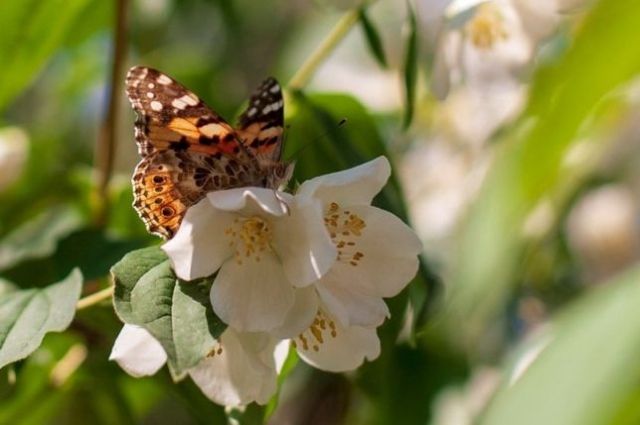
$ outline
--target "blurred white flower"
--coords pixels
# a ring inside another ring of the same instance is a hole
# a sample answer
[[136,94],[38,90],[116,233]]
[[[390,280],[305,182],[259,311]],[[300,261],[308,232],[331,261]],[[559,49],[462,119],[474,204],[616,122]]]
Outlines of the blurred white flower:
[[523,106],[526,95],[525,77],[533,61],[538,47],[543,39],[551,34],[561,20],[558,11],[559,5],[556,0],[543,0],[533,5],[523,0],[495,0],[475,1],[464,0],[451,2],[445,12],[445,21],[436,48],[432,79],[432,89],[437,98],[443,100],[442,108],[437,117],[439,123],[454,138],[467,143],[482,144],[501,126],[516,116]]
[[446,255],[453,252],[453,239],[469,204],[480,188],[490,162],[491,156],[489,151],[477,151],[451,143],[440,136],[424,140],[405,155],[400,166],[400,174],[412,222],[420,238],[424,243],[426,256],[437,262],[447,263]]
[[413,231],[394,215],[370,205],[373,198],[384,186],[390,175],[390,166],[386,158],[380,157],[363,165],[344,171],[318,177],[303,183],[296,194],[296,201],[302,205],[319,203],[324,213],[324,223],[337,250],[337,260],[328,272],[314,283],[319,299],[320,307],[311,327],[296,338],[295,343],[301,357],[313,365],[324,370],[339,371],[352,369],[360,365],[366,358],[371,360],[377,357],[380,349],[376,329],[390,314],[382,297],[394,297],[407,285],[417,272],[419,263],[418,256],[422,249],[421,243]]
[[[326,232],[319,206],[309,203],[302,205],[294,202],[291,195],[261,188],[242,188],[209,193],[205,199],[189,209],[176,236],[162,246],[171,261],[177,276],[186,280],[191,280],[218,272],[211,290],[211,300],[215,314],[233,328],[243,332],[253,332],[278,330],[283,336],[293,336],[310,325],[314,312],[308,313],[308,308],[295,308],[297,302],[309,303],[310,297],[296,296],[296,289],[310,284],[325,274],[336,260],[336,248]],[[288,314],[300,311],[300,315]]]
[[0,172],[0,191],[4,190],[18,180],[22,173],[28,156],[29,140],[27,134],[21,129],[17,127],[5,127],[0,130],[0,168],[3,172]]
[[[220,337],[219,345],[210,355],[189,371],[189,375],[207,397],[218,404],[229,406],[245,405],[251,402],[266,404],[277,389],[277,372],[286,353],[286,346],[284,351],[276,348],[277,340],[266,334],[257,333],[251,334],[237,332],[228,327]],[[116,361],[126,372],[135,377],[154,375],[167,361],[167,355],[158,341],[142,327],[125,324],[115,342],[109,359]]]
[[627,188],[621,185],[607,185],[594,190],[588,193],[571,209],[566,224],[566,229],[569,243],[572,250],[578,257],[583,266],[587,280],[600,281],[614,274],[638,259],[640,251],[640,229],[638,225],[638,215],[639,211],[632,192]]
[[536,44],[539,40],[548,35],[558,22],[558,15],[553,7],[555,0],[542,0],[533,7],[525,2],[516,0],[494,0],[479,2],[471,2],[464,0],[462,6],[460,1],[452,1],[446,13],[449,22],[441,34],[435,60],[432,83],[435,95],[442,98],[446,97],[450,89],[462,84],[473,86],[480,89],[491,90],[503,81],[513,79],[518,79],[520,74],[533,58]]

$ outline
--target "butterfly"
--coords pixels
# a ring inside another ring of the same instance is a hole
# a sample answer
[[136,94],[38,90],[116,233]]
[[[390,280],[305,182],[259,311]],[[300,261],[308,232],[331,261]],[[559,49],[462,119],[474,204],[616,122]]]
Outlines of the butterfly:
[[293,171],[293,164],[282,160],[284,108],[281,88],[275,79],[267,78],[251,96],[248,107],[240,116],[238,125],[235,129],[203,102],[199,97],[169,76],[152,68],[137,66],[130,69],[126,78],[126,92],[137,117],[135,124],[135,138],[141,158],[133,173],[134,208],[145,224],[149,232],[168,239],[174,236],[188,208],[204,198],[208,192],[239,187],[254,186],[277,189],[289,180]]

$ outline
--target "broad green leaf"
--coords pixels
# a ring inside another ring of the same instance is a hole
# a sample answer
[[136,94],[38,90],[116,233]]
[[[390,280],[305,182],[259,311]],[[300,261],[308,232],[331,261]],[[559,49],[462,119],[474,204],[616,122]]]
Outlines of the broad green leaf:
[[116,312],[122,321],[128,323],[135,320],[135,318],[131,311],[131,293],[137,283],[142,277],[146,273],[153,268],[167,260],[166,255],[158,246],[137,250],[127,254],[117,263],[112,267],[111,272],[115,283],[114,294],[114,305]]
[[13,266],[19,262],[29,259],[44,257],[53,253],[59,240],[81,226],[82,220],[79,214],[69,207],[58,207],[45,212],[15,230],[4,238],[0,244],[0,270]]
[[0,367],[28,356],[40,345],[45,334],[54,331],[61,331],[67,328],[74,316],[76,304],[79,298],[83,279],[81,273],[76,268],[66,279],[43,289],[32,289],[10,292],[0,297],[0,316],[2,320],[0,324]]
[[20,1],[5,1],[0,3],[0,56],[0,111],[4,110],[9,103],[23,90],[30,84],[49,59],[64,42],[68,34],[74,30],[74,22],[91,0],[22,0]]
[[209,292],[212,282],[211,278],[188,282],[181,281],[176,277],[166,256],[158,246],[131,252],[112,268],[115,284],[114,304],[117,313],[124,322],[144,327],[159,341],[167,353],[169,366],[176,379],[180,379],[186,372],[209,354],[225,326],[214,314],[210,303]]
[[637,267],[597,289],[563,310],[553,322],[543,340],[548,342],[533,362],[515,382],[505,381],[480,423],[486,425],[518,424],[523,425],[590,425],[611,424],[629,399],[636,394],[640,373],[638,362],[640,355],[640,310],[637,303],[640,298],[640,267]]
[[369,49],[381,67],[385,68],[388,66],[381,39],[377,30],[370,20],[364,7],[359,8],[359,20],[363,30]]
[[43,258],[35,258],[22,261],[12,267],[1,272],[2,276],[18,284],[27,283],[32,287],[39,286],[45,286],[48,282],[61,279],[69,273],[74,267],[78,267],[82,272],[86,280],[98,279],[108,275],[111,266],[126,253],[143,245],[145,241],[126,239],[120,239],[112,236],[97,228],[82,228],[63,237],[56,243],[54,253]]
[[531,89],[532,96],[524,117],[532,117],[509,134],[497,154],[494,165],[473,208],[463,231],[453,278],[452,305],[457,317],[453,324],[457,332],[462,331],[470,338],[481,338],[487,323],[496,317],[510,291],[514,273],[524,245],[522,227],[526,217],[544,197],[553,193],[568,176],[563,175],[562,161],[568,151],[583,134],[593,111],[617,89],[632,80],[640,70],[640,43],[628,43],[640,36],[640,4],[631,0],[623,0],[615,2],[599,2],[582,24],[572,46],[554,67],[540,71]]
[[418,70],[418,53],[417,24],[415,14],[412,5],[407,0],[407,22],[404,58],[404,78],[405,100],[405,112],[403,122],[403,126],[405,129],[409,127],[413,119],[415,104],[415,94]]

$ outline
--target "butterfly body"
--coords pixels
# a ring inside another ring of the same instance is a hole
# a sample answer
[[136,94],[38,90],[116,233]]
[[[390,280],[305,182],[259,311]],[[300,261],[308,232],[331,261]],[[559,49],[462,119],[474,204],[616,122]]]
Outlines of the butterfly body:
[[276,189],[291,178],[293,165],[282,161],[283,104],[280,86],[273,78],[267,79],[252,96],[247,110],[241,115],[239,128],[235,129],[201,101],[196,95],[160,71],[145,67],[132,67],[127,76],[127,95],[138,116],[135,125],[135,137],[142,160],[136,167],[132,180],[134,189],[134,207],[150,232],[168,239],[175,234],[187,209],[211,191],[249,186],[258,186]]

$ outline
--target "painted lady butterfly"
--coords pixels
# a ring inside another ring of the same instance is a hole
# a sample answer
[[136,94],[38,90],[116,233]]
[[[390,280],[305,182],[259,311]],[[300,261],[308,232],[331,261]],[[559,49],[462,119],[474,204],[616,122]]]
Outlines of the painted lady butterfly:
[[135,126],[135,137],[142,160],[136,167],[132,180],[135,200],[133,205],[149,231],[166,239],[171,238],[179,227],[186,210],[212,191],[247,186],[258,186],[276,189],[290,179],[294,164],[281,161],[283,126],[283,99],[280,87],[275,79],[267,78],[250,98],[248,109],[240,116],[238,128],[233,128],[193,93],[171,78],[155,69],[137,66],[130,69],[126,79],[127,95],[137,115]]

